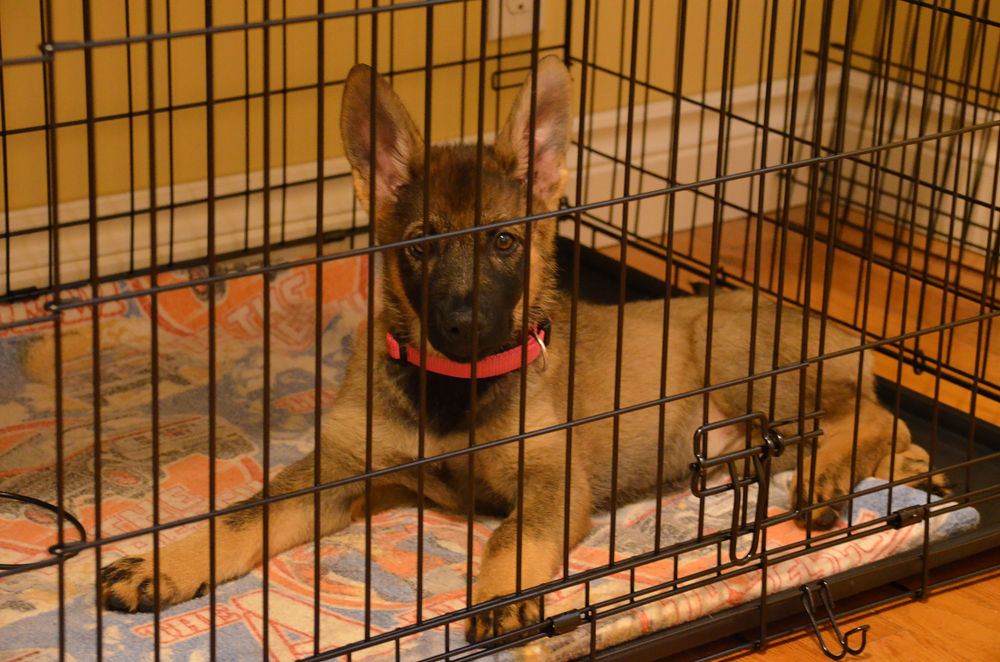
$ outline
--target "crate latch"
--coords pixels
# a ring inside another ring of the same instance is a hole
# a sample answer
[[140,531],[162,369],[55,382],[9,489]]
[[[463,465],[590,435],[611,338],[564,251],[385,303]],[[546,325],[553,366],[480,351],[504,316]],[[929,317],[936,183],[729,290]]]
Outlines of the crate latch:
[[[867,632],[871,626],[865,624],[848,631],[845,635],[841,633],[833,612],[833,603],[828,584],[822,579],[818,584],[802,586],[802,602],[817,637],[820,648],[826,656],[834,660],[840,660],[848,654],[858,655],[865,649]],[[840,653],[834,653],[826,646],[814,613],[815,603],[814,593],[819,593],[822,605],[831,624],[841,649]],[[856,633],[861,633],[861,642],[857,648],[852,648],[847,641]]]
[[[731,562],[740,565],[745,564],[758,553],[760,535],[767,512],[771,471],[771,458],[779,456],[783,450],[783,439],[771,426],[766,416],[759,411],[736,418],[704,425],[697,430],[694,436],[694,450],[695,462],[690,465],[693,472],[691,485],[692,493],[700,499],[729,491],[733,491],[732,523],[730,532],[729,555]],[[762,445],[747,448],[714,458],[708,458],[702,449],[707,447],[707,436],[711,431],[737,424],[751,425],[756,420],[763,440]],[[743,490],[754,484],[758,486],[755,514],[751,530],[749,522],[746,527],[741,526]],[[711,469],[726,465],[730,478],[730,483],[712,487],[705,487],[704,482]],[[739,536],[753,532],[749,550],[741,557],[737,548]],[[736,463],[749,460],[753,465],[753,474],[742,477]]]

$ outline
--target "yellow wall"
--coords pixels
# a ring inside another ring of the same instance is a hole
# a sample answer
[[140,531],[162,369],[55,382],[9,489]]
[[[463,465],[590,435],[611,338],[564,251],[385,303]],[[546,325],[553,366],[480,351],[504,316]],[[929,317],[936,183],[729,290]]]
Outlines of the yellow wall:
[[[283,117],[281,95],[272,95],[270,136],[273,166],[311,162],[317,158],[317,25],[308,23],[271,28],[271,87],[308,86],[287,94],[288,118]],[[712,2],[689,0],[683,92],[694,96],[704,89],[715,90],[721,87],[727,11],[736,34],[734,85],[754,84],[759,80],[760,47],[770,39],[763,0],[745,0],[739,3]],[[205,100],[205,37],[171,39],[172,76],[168,76],[167,41],[153,41],[156,106],[169,105],[168,78],[172,78],[173,104],[197,106],[173,112],[174,182],[200,181],[206,178],[206,110],[196,105]],[[134,176],[136,190],[148,187],[147,118],[101,121],[96,128],[97,186],[99,195],[128,191]],[[146,109],[146,44],[94,48],[95,114],[99,117],[129,112],[130,105],[135,112]],[[258,99],[216,104],[216,176],[262,169],[263,103]],[[650,1],[639,0],[638,77],[666,90],[673,89],[678,0],[656,0],[650,32]],[[215,94],[216,99],[263,90],[263,29],[215,35]],[[461,117],[462,67],[438,69],[433,76],[432,137],[436,140],[475,133],[478,64],[465,67],[465,115]],[[46,203],[45,133],[37,131],[7,137],[9,209],[33,207]],[[633,3],[614,0],[593,0],[591,57],[608,70],[628,72]],[[480,3],[471,1],[435,7],[433,57],[437,64],[479,55]],[[392,55],[396,69],[424,66],[427,10],[420,7],[379,17],[380,70],[387,68]],[[41,64],[4,67],[6,129],[36,127],[45,119]],[[355,60],[370,61],[371,17],[327,20],[324,56],[327,81],[341,81]],[[58,188],[61,201],[87,198],[87,128],[81,124],[58,130]],[[0,41],[5,59],[36,55],[41,36],[36,2],[0,2]],[[84,58],[81,49],[56,54],[55,62],[57,119],[62,122],[86,120]],[[115,39],[126,35],[125,0],[93,0],[93,39]],[[52,0],[56,41],[71,42],[84,39],[80,0]],[[796,0],[779,0],[774,78],[786,78]],[[180,31],[204,27],[204,4],[188,0],[170,0],[170,30]],[[628,91],[614,74],[596,74],[594,111],[624,105]],[[394,85],[423,128],[424,75],[419,72],[395,77]],[[338,125],[340,86],[326,88],[325,157],[341,155]],[[546,0],[545,28],[541,36],[542,47],[562,44],[565,0]],[[157,114],[157,184],[167,184],[170,174],[169,145],[170,114]],[[875,52],[878,1],[864,0],[857,41],[859,52]],[[213,23],[232,26],[245,21],[243,0],[215,0]],[[823,2],[807,2],[804,47],[818,49]],[[834,41],[844,40],[848,3],[836,0],[830,26]],[[145,0],[129,0],[129,28],[133,34],[145,33]],[[582,53],[583,0],[574,0],[573,53]],[[287,0],[288,16],[306,16],[318,10],[316,0]],[[167,31],[167,0],[154,0],[154,32]],[[486,131],[494,130],[496,122],[496,97],[487,80]],[[504,52],[528,48],[531,41],[525,37],[504,41]],[[355,0],[326,0],[326,11],[353,9]],[[263,0],[251,1],[246,20],[255,21],[263,17]],[[950,75],[960,76],[961,49],[954,47]],[[662,100],[666,95],[639,92],[638,102]],[[272,17],[282,16],[282,0],[270,0]],[[507,58],[507,67],[525,66],[528,57]],[[515,90],[501,91],[501,115]],[[965,39],[965,22],[958,23],[954,44]],[[815,58],[803,58],[803,73],[814,71]],[[250,160],[246,163],[246,121],[250,126]],[[922,43],[926,44],[930,21],[925,17],[921,32]],[[994,28],[986,52],[998,48]],[[897,2],[900,24],[909,5]],[[995,3],[990,16],[1000,19],[1000,3]],[[288,145],[284,150],[282,127],[288,125]],[[975,0],[960,0],[958,8],[970,8]],[[504,83],[515,83],[522,74],[509,74]],[[130,166],[130,127],[135,153]],[[489,43],[488,54],[496,54],[496,42]]]
[[[939,12],[936,20],[932,21],[933,12],[928,7],[918,11],[909,3],[897,2],[892,52],[892,61],[899,63],[913,62],[915,70],[932,70],[938,77],[946,73],[951,81],[968,81],[971,88],[980,85],[995,92],[999,89],[996,54],[1000,48],[1000,28],[990,26],[984,30],[981,23],[970,30],[971,21],[960,16],[949,21],[947,13]],[[878,54],[880,47],[879,16],[880,3],[869,0],[861,5],[861,13],[855,47],[861,53]],[[1000,22],[1000,3],[988,3],[983,0],[939,0],[939,6],[955,13],[983,17],[984,8],[989,9],[986,18],[993,22]],[[963,95],[963,84],[948,84],[947,94],[959,97]],[[973,45],[972,68],[964,67],[970,37]],[[996,108],[1000,107],[996,98],[990,99],[980,95],[978,103]],[[910,81],[908,72],[894,67],[891,75]],[[912,79],[914,87],[922,88],[925,84],[924,76],[917,74]],[[907,48],[915,31],[917,38],[915,53]],[[940,85],[932,81],[931,88],[940,92]],[[968,97],[970,102],[975,100],[974,92],[970,91]],[[950,41],[950,48],[944,48],[944,44]]]
[[[317,160],[317,23],[311,22],[271,28],[271,89],[307,87],[287,94],[287,125],[282,109],[285,100],[281,94],[271,96],[271,131],[272,167]],[[58,130],[58,184],[60,200],[87,198],[85,68],[82,50],[57,53],[55,63],[57,121],[82,123]],[[94,105],[97,118],[147,109],[147,45],[140,43],[93,48]],[[219,176],[263,169],[263,100],[257,99],[215,104],[216,155],[215,174]],[[153,41],[156,107],[178,106],[203,103],[206,97],[205,36],[171,39],[169,70],[167,41]],[[263,91],[263,28],[247,32],[239,31],[215,35],[214,98],[219,99]],[[465,123],[460,122],[462,70],[459,66],[436,70],[433,79],[432,138],[438,140],[476,132],[478,65],[465,67]],[[37,131],[8,137],[10,210],[41,205],[46,203],[45,135]],[[379,20],[380,70],[418,68],[425,64],[427,9],[421,8],[382,14]],[[371,17],[326,20],[324,57],[326,81],[342,81],[355,61],[371,61]],[[467,25],[464,58],[478,57],[479,3],[441,5],[434,9],[433,62],[455,62],[463,58],[463,21]],[[39,126],[45,119],[42,64],[10,66],[3,68],[8,131]],[[98,194],[130,190],[130,120],[124,118],[99,122],[96,129]],[[206,179],[206,109],[196,107],[173,112],[174,182],[198,181]],[[37,55],[41,37],[37,4],[3,1],[0,5],[0,38],[5,59]],[[93,39],[119,39],[127,34],[123,0],[93,0]],[[55,40],[61,42],[82,41],[84,32],[79,0],[54,0]],[[338,122],[341,88],[333,84],[325,89],[324,156],[330,158],[342,155]],[[135,189],[148,187],[147,116],[132,119]],[[422,129],[424,78],[423,71],[396,76],[394,84]],[[170,6],[170,30],[176,32],[205,26],[203,3],[173,0]],[[170,172],[169,145],[171,119],[168,113],[157,114],[157,185],[167,184]],[[217,0],[214,4],[214,25],[232,25],[244,22],[244,3],[236,0]],[[563,42],[561,3],[551,0],[541,45],[549,46]],[[131,34],[145,34],[145,0],[129,2]],[[307,16],[318,11],[316,1],[287,0],[288,16]],[[154,31],[167,31],[166,0],[154,0]],[[487,132],[495,129],[495,96],[487,79]],[[326,12],[353,9],[355,0],[327,0]],[[249,22],[262,20],[263,2],[250,2]],[[530,46],[527,37],[504,42],[505,52]],[[271,18],[281,17],[282,0],[271,0]],[[246,120],[250,123],[250,164],[246,163]],[[505,90],[501,107],[508,106],[514,90]],[[131,54],[131,107],[129,97],[129,49]],[[288,125],[286,149],[282,128]],[[489,54],[496,53],[496,42],[490,44]],[[496,68],[490,62],[487,75]]]

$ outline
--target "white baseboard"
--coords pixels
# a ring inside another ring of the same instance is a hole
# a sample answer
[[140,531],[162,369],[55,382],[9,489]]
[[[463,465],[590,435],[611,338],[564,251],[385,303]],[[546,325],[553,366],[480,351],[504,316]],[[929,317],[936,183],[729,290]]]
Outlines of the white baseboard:
[[[669,168],[672,155],[676,153],[678,182],[688,183],[715,179],[720,156],[719,129],[720,114],[709,110],[703,111],[700,104],[685,101],[680,104],[679,135],[675,151],[670,144],[673,127],[673,100],[667,100],[636,108],[634,113],[633,150],[632,162],[643,169],[661,177],[641,176],[633,170],[629,194],[661,190],[667,186],[664,176]],[[772,82],[767,155],[762,161],[763,130],[737,118],[748,118],[763,122],[764,85],[752,85],[735,88],[726,103],[730,106],[732,119],[726,128],[723,174],[732,175],[782,163],[785,159],[781,137],[773,131],[785,131],[786,107],[793,90],[787,79]],[[711,224],[716,212],[712,198],[717,194],[724,203],[719,210],[722,220],[746,217],[741,208],[757,209],[759,186],[765,186],[763,212],[771,212],[780,207],[778,173],[738,178],[719,186],[709,185],[697,189],[704,195],[689,191],[675,193],[674,231],[680,231]],[[624,196],[624,164],[595,156],[588,163],[584,203]],[[627,110],[596,114],[592,121],[595,129],[590,145],[604,154],[617,154],[624,160],[626,140]],[[666,197],[661,195],[628,205],[629,229],[644,238],[664,235]],[[801,77],[797,95],[799,111],[793,131],[798,136],[808,136],[814,117],[806,108],[816,80],[812,75]],[[616,205],[592,213],[620,229],[625,206]],[[717,109],[723,102],[721,92],[714,92],[697,99],[706,106]],[[805,190],[796,186],[791,202],[794,206],[805,202]],[[616,239],[598,234],[592,238],[597,247],[614,243]],[[828,80],[828,94],[839,82],[839,70],[833,70]],[[828,111],[824,120],[824,132],[832,129],[833,113]],[[568,190],[575,190],[575,171]],[[616,143],[615,126],[621,127]],[[591,241],[589,231],[583,238]]]
[[[673,101],[665,100],[634,108],[633,163],[655,173],[666,174],[671,153],[677,152],[679,182],[693,182],[714,178],[719,151],[718,134],[719,115],[690,102],[682,102],[678,145],[672,148]],[[120,220],[100,222],[98,241],[99,274],[106,275],[126,272],[132,263],[139,269],[149,264],[149,214],[135,214],[133,238],[129,210],[148,206],[149,192],[126,193],[103,196],[97,200],[97,215],[126,214]],[[255,193],[216,201],[216,253],[236,252],[245,246],[248,224],[250,246],[260,246],[263,241],[263,194]],[[171,220],[174,230],[173,260],[179,261],[203,257],[207,251],[206,203],[184,205],[157,215],[159,264],[165,264],[171,255],[168,244]],[[281,207],[285,207],[284,237],[289,240],[316,235],[316,185],[309,183],[271,191],[271,242],[281,240]],[[12,289],[47,285],[50,271],[48,233],[38,233],[12,243],[12,263],[3,267],[10,272]],[[89,226],[85,224],[60,231],[60,274],[62,282],[82,280],[89,276],[90,253]],[[735,118],[729,125],[727,173],[744,172],[760,166],[761,130]],[[603,153],[624,155],[627,117],[626,108],[593,114],[587,121],[588,145]],[[584,202],[598,202],[623,196],[624,167],[597,155],[584,160],[587,177]],[[348,176],[325,182],[323,232],[350,228],[354,219],[353,187]],[[756,187],[765,184],[765,212],[778,208],[778,174],[761,177],[739,179],[725,184],[724,199],[740,206],[756,205]],[[642,236],[662,235],[665,197],[657,196],[629,206],[630,226]],[[712,223],[713,201],[703,199],[696,205],[694,192],[676,194],[676,230]],[[731,100],[733,117],[757,117],[759,99],[764,97],[762,86],[752,85],[733,89]],[[47,207],[12,211],[8,216],[11,230],[45,227],[49,221]],[[784,125],[789,81],[772,82],[770,126],[780,130]],[[271,184],[315,178],[316,164],[302,164],[271,170]],[[812,75],[800,80],[797,135],[805,135],[813,117],[804,110],[813,91]],[[173,189],[173,202],[178,205],[206,197],[207,181],[176,185]],[[89,207],[86,199],[58,205],[59,223],[88,219]],[[246,190],[245,174],[217,178],[215,188],[217,197]],[[665,181],[633,172],[631,192],[661,190]],[[591,213],[621,227],[622,204],[597,209]],[[781,139],[772,132],[765,164],[772,165],[782,162]],[[325,174],[349,172],[345,158],[335,158],[324,162]],[[575,149],[567,158],[572,176],[567,190],[572,201],[577,174]],[[700,99],[709,107],[719,107],[722,95],[717,91]],[[160,207],[170,200],[170,189],[159,186],[156,197]],[[723,220],[743,216],[740,210],[722,207]],[[250,173],[250,188],[262,186],[263,172]],[[839,83],[838,69],[829,76],[830,91]],[[615,241],[606,237],[596,237],[597,245]],[[366,216],[358,209],[358,224],[367,223]],[[832,110],[824,125],[833,121]],[[714,195],[714,185],[705,191]],[[800,186],[796,195],[805,196]]]
[[[989,242],[990,208],[983,204],[976,204],[967,209],[965,200],[951,196],[953,191],[983,203],[991,203],[993,180],[998,162],[999,129],[978,129],[958,135],[903,148],[882,151],[878,211],[890,219],[900,214],[904,219],[912,219],[917,228],[929,229],[933,217],[938,216],[938,230],[955,238],[956,243],[964,233],[967,248],[986,251]],[[973,107],[972,103],[963,104],[953,99],[943,99],[940,94],[924,95],[922,89],[891,81],[884,93],[889,100],[882,138],[878,139],[879,124],[877,114],[864,118],[864,99],[871,76],[862,72],[852,72],[850,81],[851,107],[845,127],[845,148],[849,150],[876,144],[886,144],[924,135],[980,125],[1000,120],[1000,111]],[[922,183],[916,194],[917,206],[913,208],[913,177]],[[872,168],[857,168],[857,174],[866,181]],[[897,96],[904,100],[893,119],[893,109]],[[930,183],[934,183],[946,191],[933,193]],[[919,172],[917,169],[916,149],[920,150]],[[846,181],[840,187],[844,193],[850,184]],[[953,213],[956,219],[955,227],[949,227]],[[887,171],[901,171],[906,179]],[[966,178],[970,171],[980,177]],[[956,167],[960,176],[955,178]]]
[[[124,215],[121,219],[100,222],[98,238],[99,270],[101,275],[126,272],[133,263],[140,269],[150,264],[149,213],[137,213],[134,218],[135,234],[133,238],[130,208],[149,208],[149,190],[135,191],[134,201],[129,193],[100,196],[97,201],[97,216]],[[177,262],[206,256],[208,248],[207,203],[184,204],[207,197],[207,181],[174,185],[173,193],[174,211],[157,211],[158,262],[165,265],[171,258],[169,240],[172,224],[174,233],[173,258]],[[216,219],[215,248],[219,254],[241,250],[245,246],[248,226],[250,247],[263,245],[263,193],[254,194],[217,200],[215,208]],[[312,182],[272,190],[270,202],[272,224],[271,241],[276,244],[283,236],[290,240],[316,235],[316,183]],[[38,233],[18,243],[10,264],[11,290],[47,285],[49,271],[49,233]],[[90,254],[89,225],[81,225],[60,230],[60,274],[62,282],[82,280],[89,276]],[[351,227],[353,190],[348,177],[328,181],[324,187],[323,232]],[[9,215],[11,230],[47,226],[48,207],[12,211]],[[278,184],[316,178],[316,164],[302,164],[271,170],[271,183]],[[59,224],[88,219],[89,207],[87,199],[58,204]],[[216,197],[246,191],[246,176],[241,174],[216,179]],[[348,170],[346,159],[326,160],[324,173],[341,173]],[[169,187],[163,186],[156,190],[157,206],[161,208],[171,200]],[[250,188],[260,188],[263,183],[263,171],[250,173]],[[283,205],[285,212],[283,229],[281,222]]]

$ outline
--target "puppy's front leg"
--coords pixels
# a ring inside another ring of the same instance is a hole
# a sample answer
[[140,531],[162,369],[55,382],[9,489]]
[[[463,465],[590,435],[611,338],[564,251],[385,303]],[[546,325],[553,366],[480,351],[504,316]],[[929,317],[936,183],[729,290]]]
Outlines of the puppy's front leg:
[[[547,461],[526,462],[524,477],[521,548],[521,590],[550,581],[562,563],[564,535],[565,471],[561,462],[553,462],[551,454]],[[519,512],[516,507],[501,524],[487,543],[472,600],[477,604],[514,593],[517,589],[517,532]],[[534,598],[477,615],[466,622],[467,640],[474,642],[509,633],[540,620],[540,599]],[[575,465],[569,491],[570,505],[569,544],[574,547],[590,529],[591,495],[587,473]],[[503,486],[514,491],[509,496],[516,500],[517,481],[516,462],[512,465],[504,462],[498,466],[513,467],[513,476],[506,475]]]
[[[209,549],[215,550],[215,582],[219,583],[246,574],[263,560],[263,506],[258,506],[219,517],[216,524],[214,546],[207,525],[189,536],[161,549],[159,563],[160,608],[206,594],[210,584]],[[140,556],[123,558],[103,568],[103,602],[107,608],[120,611],[151,611],[155,609],[153,554],[149,552]],[[314,496],[310,494],[272,503],[269,507],[268,557],[313,539],[314,531]],[[363,494],[364,484],[358,482],[320,492],[320,535],[340,530],[350,522],[350,505]],[[315,456],[311,453],[281,472],[270,484],[270,495],[286,494],[313,486]],[[326,447],[321,465],[323,483],[362,474],[365,465],[346,450]],[[262,498],[259,493],[247,501],[251,502]]]

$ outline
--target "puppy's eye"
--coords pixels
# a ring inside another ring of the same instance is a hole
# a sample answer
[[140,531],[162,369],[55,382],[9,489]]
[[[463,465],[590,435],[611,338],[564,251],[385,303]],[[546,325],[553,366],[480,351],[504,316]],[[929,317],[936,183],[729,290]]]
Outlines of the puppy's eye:
[[[425,241],[412,244],[406,247],[407,253],[414,259],[421,260],[426,253],[428,258],[432,258],[436,256],[439,248],[439,241]],[[404,239],[410,240],[424,237],[423,232],[415,231],[406,235]],[[429,233],[433,235],[437,233],[433,232]]]
[[513,235],[507,232],[499,232],[494,239],[494,245],[498,251],[509,251],[515,244],[515,239]]

